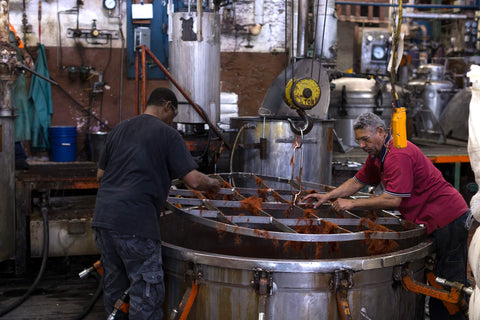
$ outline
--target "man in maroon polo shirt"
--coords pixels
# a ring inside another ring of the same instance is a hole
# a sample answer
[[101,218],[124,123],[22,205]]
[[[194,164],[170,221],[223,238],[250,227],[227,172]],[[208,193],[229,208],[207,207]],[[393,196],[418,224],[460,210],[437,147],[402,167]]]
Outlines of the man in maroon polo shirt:
[[[470,211],[465,201],[458,191],[449,183],[445,181],[441,173],[414,143],[407,142],[407,147],[399,150],[393,146],[393,139],[383,120],[373,113],[364,113],[357,118],[353,125],[355,140],[368,155],[366,162],[356,175],[337,188],[326,194],[310,194],[303,199],[309,204],[316,200],[313,208],[317,208],[324,202],[335,199],[331,206],[337,211],[356,209],[398,209],[404,218],[412,222],[425,225],[427,233],[435,238],[437,263],[435,269],[435,276],[467,284],[467,243]],[[465,319],[464,313],[460,312],[452,316],[448,312],[441,301],[433,298],[430,301],[430,316],[431,320],[444,319]],[[342,199],[359,191],[366,185],[378,185],[382,183],[385,191],[381,195],[358,199]]]

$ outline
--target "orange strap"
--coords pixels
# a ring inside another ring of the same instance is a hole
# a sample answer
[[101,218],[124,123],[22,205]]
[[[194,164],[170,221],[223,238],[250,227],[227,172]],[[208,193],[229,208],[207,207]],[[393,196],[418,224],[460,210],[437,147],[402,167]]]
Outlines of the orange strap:
[[192,290],[183,310],[183,311],[180,317],[180,320],[186,320],[190,311],[191,308],[196,298],[196,296],[198,292],[198,286],[193,280],[192,282]]

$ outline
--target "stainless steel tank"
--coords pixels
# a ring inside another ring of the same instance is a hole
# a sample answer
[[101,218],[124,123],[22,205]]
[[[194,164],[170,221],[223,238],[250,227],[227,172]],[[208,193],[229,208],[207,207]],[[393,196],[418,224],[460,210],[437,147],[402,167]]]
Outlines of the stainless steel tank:
[[319,2],[315,2],[314,23],[316,23],[315,42],[315,51],[317,58],[322,60],[325,59],[328,61],[335,61],[337,54],[337,21],[335,5],[335,1],[322,0],[317,1]]
[[[329,120],[312,119],[313,127],[309,134],[304,136],[301,148],[294,148],[297,137],[291,130],[289,122],[284,118],[248,117],[231,118],[230,128],[238,130],[237,141],[234,146],[233,165],[233,171],[248,172],[287,178],[298,177],[302,180],[327,184],[331,183],[331,171],[333,140],[333,121]],[[299,173],[303,163],[303,171]],[[263,148],[260,141],[264,141]]]
[[410,90],[415,102],[413,107],[418,110],[425,109],[430,110],[434,118],[427,121],[426,125],[429,130],[436,124],[434,122],[438,120],[446,105],[453,95],[454,83],[445,76],[445,67],[442,65],[428,64],[420,66],[417,72],[416,78],[407,83],[407,89]]
[[[176,12],[172,14],[173,25],[169,48],[169,64],[171,72],[174,78],[198,105],[206,112],[212,123],[217,123],[219,119],[220,101],[220,18],[218,13],[210,12],[203,12],[201,16],[201,25],[196,12]],[[179,101],[179,112],[174,122],[182,123],[201,123],[205,122],[192,107],[186,104],[186,100],[172,84],[171,89],[175,92]]]
[[[0,193],[2,196],[0,203],[0,262],[12,258],[14,254],[15,230],[14,220],[15,216],[15,148],[14,143],[15,137],[14,122],[14,118],[11,113],[11,109],[7,110],[0,108],[0,169],[2,173],[0,180]],[[6,83],[4,80],[0,82]]]
[[359,146],[354,140],[353,121],[361,114],[367,112],[372,112],[380,116],[389,127],[391,120],[392,98],[389,84],[382,86],[377,83],[374,79],[354,78],[343,77],[332,81],[335,87],[331,92],[330,104],[328,113],[330,119],[335,119],[335,130],[340,139],[341,138],[344,145],[353,146]]
[[[333,320],[342,319],[337,305],[339,301],[347,303],[353,319],[424,319],[424,297],[406,290],[398,280],[398,275],[408,271],[416,281],[424,281],[425,258],[431,251],[431,242],[426,240],[424,228],[405,222],[390,213],[382,211],[376,212],[377,231],[366,231],[362,227],[372,212],[359,211],[334,214],[327,205],[309,213],[301,204],[293,205],[290,199],[298,189],[298,183],[292,180],[241,173],[216,175],[225,183],[217,198],[208,198],[178,185],[169,193],[168,206],[173,213],[162,216],[160,224],[162,233],[166,294],[165,313],[169,314],[177,307],[193,280],[198,286],[198,292],[189,315],[188,319],[276,319],[314,319]],[[398,246],[380,253],[370,252],[369,243],[373,239],[396,242]],[[260,193],[264,191],[258,211],[247,210],[242,201]],[[330,187],[306,182],[304,188],[324,192]],[[323,223],[334,223],[339,228],[319,231],[312,230]],[[341,291],[342,284],[347,291]],[[234,179],[236,187],[232,187]]]

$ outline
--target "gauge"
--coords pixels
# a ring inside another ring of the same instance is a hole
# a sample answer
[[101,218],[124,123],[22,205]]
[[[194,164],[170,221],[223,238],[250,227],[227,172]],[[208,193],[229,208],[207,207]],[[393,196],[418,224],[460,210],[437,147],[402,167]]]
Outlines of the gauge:
[[106,9],[111,10],[113,10],[116,6],[116,0],[104,0],[103,3]]
[[386,60],[386,55],[385,48],[382,46],[378,46],[378,45],[376,46],[372,46],[372,59],[375,60]]

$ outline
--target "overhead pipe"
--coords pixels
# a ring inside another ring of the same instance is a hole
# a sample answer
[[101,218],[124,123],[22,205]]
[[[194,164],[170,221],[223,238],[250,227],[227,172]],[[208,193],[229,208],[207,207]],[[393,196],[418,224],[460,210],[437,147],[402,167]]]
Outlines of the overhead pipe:
[[[480,6],[475,6],[453,5],[439,5],[417,4],[402,4],[403,9],[404,8],[430,9],[455,9],[472,10],[476,10],[480,9]],[[398,7],[398,4],[392,3],[384,3],[366,2],[344,1],[336,1],[335,4],[338,5],[351,5],[368,6],[391,7]]]
[[[150,57],[162,71],[177,89],[185,98],[188,102],[200,116],[223,142],[228,150],[231,150],[231,147],[222,134],[218,129],[210,120],[206,114],[192,99],[180,85],[176,81],[170,73],[156,57],[147,46],[143,45],[139,47],[142,52],[142,57],[144,53],[149,55]],[[146,74],[142,80],[142,87],[146,89]],[[142,60],[142,71],[146,69],[146,63]],[[138,107],[138,98],[135,103]],[[145,108],[146,101],[145,99],[143,106]],[[138,82],[138,78],[136,75],[136,82]],[[146,93],[144,91],[144,96]],[[135,73],[138,75],[138,72]]]
[[425,19],[445,19],[443,20],[452,19],[462,19],[464,20],[469,18],[468,15],[464,14],[450,14],[430,13],[416,12],[414,13],[404,13],[403,16],[404,18]]

